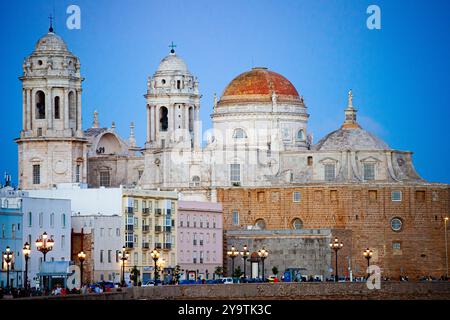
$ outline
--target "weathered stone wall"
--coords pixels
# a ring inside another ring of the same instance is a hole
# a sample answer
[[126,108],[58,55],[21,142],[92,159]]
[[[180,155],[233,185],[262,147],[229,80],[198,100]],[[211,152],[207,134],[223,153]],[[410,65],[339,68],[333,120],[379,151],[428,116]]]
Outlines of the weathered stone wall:
[[[338,236],[345,246],[339,253],[339,274],[348,274],[349,263],[355,276],[364,276],[367,263],[362,253],[368,246],[374,253],[371,263],[376,264],[382,268],[382,275],[397,279],[401,274],[406,275],[411,279],[426,275],[439,277],[445,274],[445,266],[444,217],[449,215],[449,185],[435,184],[396,185],[390,184],[330,185],[314,185],[279,188],[231,188],[218,190],[218,201],[223,204],[224,230],[238,230],[254,224],[259,219],[263,219],[267,230],[292,229],[292,221],[296,218],[302,219],[304,229],[325,228],[333,229],[333,236]],[[391,221],[395,216],[403,221],[402,230],[392,231]],[[391,191],[402,191],[402,201],[391,201]],[[239,211],[239,225],[233,225],[233,210]],[[299,191],[302,199],[298,202],[293,202],[293,191]],[[394,243],[400,244],[400,249],[394,249]]]

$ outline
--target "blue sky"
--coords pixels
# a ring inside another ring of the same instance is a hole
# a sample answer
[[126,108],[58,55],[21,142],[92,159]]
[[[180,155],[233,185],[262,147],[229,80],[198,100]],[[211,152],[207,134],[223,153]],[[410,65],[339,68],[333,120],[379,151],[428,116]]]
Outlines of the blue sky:
[[[145,102],[146,78],[154,73],[160,61],[168,53],[170,41],[176,42],[177,52],[187,63],[191,72],[199,78],[201,94],[201,116],[205,127],[209,129],[214,91],[219,95],[234,77],[254,66],[265,66],[287,77],[304,97],[310,114],[309,129],[316,141],[342,124],[348,89],[352,88],[361,126],[385,140],[392,148],[414,152],[415,167],[421,176],[433,182],[450,182],[450,173],[447,162],[450,157],[448,121],[450,117],[450,43],[448,39],[450,1],[317,0],[269,1],[265,0],[189,1],[118,1],[94,0],[1,1],[0,35],[2,39],[0,84],[2,100],[2,129],[0,133],[0,145],[3,155],[0,160],[0,172],[9,171],[17,181],[17,147],[13,140],[21,130],[21,84],[19,80],[24,57],[31,53],[37,40],[48,31],[48,15],[53,12],[56,16],[55,31],[64,38],[71,51],[80,57],[85,80],[83,90],[83,128],[91,126],[93,110],[98,110],[101,124],[109,127],[114,120],[120,135],[128,137],[130,121],[135,121],[138,144],[142,145],[145,138]],[[382,30],[369,30],[366,26],[366,9],[371,3],[381,7]],[[81,7],[81,30],[70,30],[65,27],[66,9],[72,3]]]

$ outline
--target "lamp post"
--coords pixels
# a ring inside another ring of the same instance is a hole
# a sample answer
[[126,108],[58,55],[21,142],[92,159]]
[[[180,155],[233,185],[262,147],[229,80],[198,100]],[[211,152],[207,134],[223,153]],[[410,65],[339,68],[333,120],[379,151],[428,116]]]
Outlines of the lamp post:
[[31,251],[31,247],[29,243],[27,242],[26,242],[22,250],[25,261],[24,281],[24,288],[26,292],[28,289],[28,262]]
[[239,252],[233,245],[229,251],[227,251],[228,258],[229,257],[230,257],[232,261],[232,266],[231,277],[233,277],[234,269],[234,260],[239,254]]
[[[48,238],[48,236],[46,232],[45,232],[36,240],[36,244],[37,250],[43,253],[43,260],[45,263],[46,259],[46,254],[52,250],[54,245],[54,241],[52,238]],[[43,277],[44,283],[44,287],[45,289],[47,285],[46,282],[46,277]]]
[[[371,251],[368,247],[365,251],[364,249],[363,255],[367,260],[367,265],[368,269],[370,265],[370,259],[371,259],[373,254],[372,249]],[[368,270],[367,278],[369,278],[370,274]]]
[[449,219],[449,217],[445,217],[444,219],[444,223],[445,243],[446,263],[446,278],[447,280],[449,275],[448,256],[448,248],[447,231],[447,226]]
[[249,250],[248,249],[247,245],[244,245],[243,249],[244,250],[240,252],[240,253],[243,259],[244,265],[244,280],[246,277],[246,261],[250,254]]
[[10,264],[12,260],[13,256],[13,252],[11,250],[9,246],[8,247],[7,245],[6,250],[3,254],[3,257],[6,264],[7,278],[7,282],[6,289],[8,293],[10,288],[9,274],[10,268]]
[[264,262],[266,258],[267,258],[269,254],[267,250],[263,248],[259,250],[258,251],[258,256],[260,257],[262,264],[262,275],[263,283],[265,280],[265,271]]
[[83,264],[86,258],[86,253],[85,255],[84,251],[82,251],[78,253],[78,259],[80,263],[80,287],[83,287]]
[[123,287],[125,287],[126,283],[125,282],[125,274],[124,276],[125,268],[125,264],[128,259],[129,255],[130,254],[126,251],[126,247],[124,245],[121,252],[119,252],[119,256],[122,263],[121,285]]
[[158,275],[157,270],[157,261],[158,261],[160,257],[160,253],[159,252],[156,248],[152,250],[150,254],[154,262],[154,284],[156,287],[157,283],[157,279]]
[[343,246],[344,245],[340,242],[338,241],[340,240],[336,237],[334,240],[334,241],[329,244],[331,249],[333,249],[335,253],[335,282],[338,282],[338,252]]

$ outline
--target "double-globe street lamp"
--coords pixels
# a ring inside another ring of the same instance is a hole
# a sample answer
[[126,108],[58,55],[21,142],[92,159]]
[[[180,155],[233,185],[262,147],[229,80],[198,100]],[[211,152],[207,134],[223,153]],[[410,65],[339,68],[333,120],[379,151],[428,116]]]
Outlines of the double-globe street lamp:
[[157,283],[158,274],[157,271],[157,261],[158,261],[160,257],[160,253],[159,252],[156,248],[152,250],[150,254],[154,262],[154,284],[156,287]]
[[268,257],[269,253],[265,248],[261,248],[263,249],[258,250],[258,256],[260,257],[262,264],[262,278],[264,282],[265,280],[265,271],[264,262],[267,257]]
[[363,251],[363,255],[367,260],[367,278],[369,278],[370,274],[369,270],[370,264],[370,259],[372,258],[373,252],[373,251],[368,248],[367,249]]
[[84,251],[82,251],[78,253],[78,259],[80,263],[80,287],[83,287],[83,265],[86,258],[86,253],[85,255]]
[[28,289],[28,263],[31,251],[31,247],[29,243],[27,242],[26,242],[23,247],[22,251],[25,261],[24,281],[24,288],[26,292]]
[[13,257],[13,253],[10,248],[11,247],[7,246],[5,252],[3,253],[3,257],[4,261],[6,264],[7,278],[7,280],[6,289],[8,293],[10,288],[9,289],[10,283],[9,278],[10,264],[12,261]]
[[233,245],[229,251],[227,251],[227,256],[231,258],[232,262],[231,278],[232,276],[233,278],[234,268],[234,260],[239,254],[239,252]]
[[343,246],[343,245],[340,241],[339,243],[339,239],[336,237],[333,242],[332,242],[329,244],[331,249],[334,250],[335,254],[335,282],[338,282],[338,252]]
[[244,266],[244,280],[246,277],[246,261],[248,258],[250,254],[249,250],[248,249],[247,245],[244,245],[243,249],[240,253],[241,257],[242,255]]
[[129,257],[129,253],[126,251],[126,247],[124,245],[121,252],[119,252],[119,256],[121,261],[122,266],[121,279],[121,286],[124,287],[125,287],[125,264]]
[[[52,250],[54,246],[54,241],[53,239],[48,237],[48,235],[45,231],[36,241],[35,243],[38,251],[39,251],[44,254],[43,255],[43,260],[45,263],[46,259],[46,254]],[[44,287],[46,290],[47,286],[46,281],[46,277],[43,277],[44,283]]]

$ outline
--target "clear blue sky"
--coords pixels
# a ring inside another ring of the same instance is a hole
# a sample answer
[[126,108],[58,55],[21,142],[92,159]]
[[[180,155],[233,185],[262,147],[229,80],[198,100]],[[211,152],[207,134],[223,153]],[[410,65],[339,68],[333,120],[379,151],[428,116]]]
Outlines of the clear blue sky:
[[[54,11],[56,18],[55,31],[65,39],[71,51],[81,58],[82,73],[85,78],[83,96],[83,127],[91,126],[93,110],[99,110],[101,125],[109,126],[115,120],[119,134],[128,138],[129,122],[135,121],[138,144],[142,145],[145,138],[145,105],[146,77],[153,74],[159,62],[168,52],[171,40],[177,44],[177,53],[185,59],[192,73],[199,77],[201,94],[201,117],[207,129],[211,126],[210,116],[214,91],[220,95],[229,81],[253,66],[265,66],[287,77],[304,97],[310,114],[309,131],[313,133],[315,142],[341,124],[348,91],[352,87],[361,125],[381,138],[394,148],[414,152],[415,167],[426,180],[450,183],[449,157],[450,81],[450,43],[448,33],[450,29],[450,1],[315,0],[269,1],[261,0],[193,1],[122,1],[32,0],[26,1],[1,1],[1,49],[0,69],[2,129],[0,133],[0,172],[9,171],[17,180],[17,147],[13,140],[21,130],[21,84],[19,80],[24,57],[31,53],[37,40],[48,31],[48,15]],[[371,3],[381,6],[382,29],[374,32],[366,28],[366,9]],[[81,7],[81,30],[68,30],[65,25],[66,9],[72,3]]]

